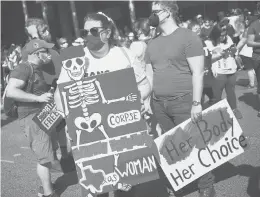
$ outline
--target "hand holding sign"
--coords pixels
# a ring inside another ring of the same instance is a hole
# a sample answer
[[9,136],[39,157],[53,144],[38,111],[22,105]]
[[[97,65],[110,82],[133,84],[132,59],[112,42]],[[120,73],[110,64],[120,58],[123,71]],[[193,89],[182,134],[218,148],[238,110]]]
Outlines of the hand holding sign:
[[122,191],[126,191],[125,192],[129,191],[132,187],[130,184],[124,184],[126,183],[121,184],[123,183],[118,183],[118,184],[117,188]]
[[41,103],[44,102],[50,102],[53,98],[53,94],[49,92],[45,93],[37,97],[37,101]]
[[201,104],[197,105],[193,105],[191,111],[191,119],[193,123],[194,123],[200,120],[202,115],[202,108]]
[[223,100],[218,103],[203,111],[202,119],[196,122],[196,124],[191,123],[191,119],[186,121],[172,129],[156,139],[155,141],[159,151],[162,169],[170,182],[175,191],[177,191],[198,178],[210,171],[244,152],[244,149],[248,147],[246,139],[240,126],[226,100]]

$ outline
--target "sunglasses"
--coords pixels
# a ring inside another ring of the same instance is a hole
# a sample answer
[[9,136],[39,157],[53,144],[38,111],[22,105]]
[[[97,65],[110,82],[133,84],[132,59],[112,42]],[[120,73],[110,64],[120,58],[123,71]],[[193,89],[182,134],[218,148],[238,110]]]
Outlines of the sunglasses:
[[[91,34],[92,35],[96,37],[100,36],[98,35],[105,29],[102,27],[94,27],[89,30],[83,29],[81,31],[81,36],[84,37],[88,36],[90,32]],[[100,31],[98,30],[103,29]]]
[[153,9],[152,14],[158,14],[162,11],[165,11],[165,9],[160,9],[162,10],[154,10]]

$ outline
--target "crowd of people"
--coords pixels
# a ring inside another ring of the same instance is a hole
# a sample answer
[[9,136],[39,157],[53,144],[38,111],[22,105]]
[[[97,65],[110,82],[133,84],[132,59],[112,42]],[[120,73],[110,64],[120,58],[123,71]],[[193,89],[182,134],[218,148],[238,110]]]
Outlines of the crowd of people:
[[[53,145],[53,136],[49,136],[32,121],[33,117],[43,104],[54,99],[58,112],[64,115],[59,92],[55,85],[71,80],[63,68],[55,68],[56,57],[65,48],[72,46],[84,45],[85,58],[89,61],[88,69],[84,72],[97,74],[106,71],[114,71],[123,69],[130,66],[134,68],[137,84],[141,95],[143,116],[147,123],[149,130],[155,138],[171,129],[177,125],[190,118],[195,121],[201,118],[202,110],[221,100],[224,88],[228,102],[238,120],[244,117],[238,108],[235,89],[237,72],[243,69],[247,71],[249,80],[248,88],[252,89],[256,88],[260,106],[260,1],[256,5],[255,13],[239,9],[230,10],[230,13],[219,12],[217,22],[205,16],[198,15],[191,20],[183,21],[178,12],[179,8],[175,1],[153,1],[150,18],[138,18],[131,29],[126,27],[122,30],[118,29],[113,20],[101,12],[88,14],[84,19],[84,26],[79,37],[70,43],[67,38],[56,38],[56,48],[53,43],[47,24],[41,19],[31,18],[26,21],[25,28],[28,36],[28,40],[24,47],[12,44],[9,49],[2,49],[2,90],[6,89],[6,97],[18,101],[18,116],[21,128],[30,141],[30,146],[38,158],[37,173],[41,181],[43,190],[41,195],[47,197],[58,197],[55,186],[51,182],[50,170],[57,159],[55,152],[57,147]],[[198,179],[199,197],[213,197],[217,195],[214,186],[214,172],[210,172]],[[61,125],[57,126],[55,134],[69,136],[64,121]],[[165,180],[165,176],[162,172],[160,176],[170,197],[175,193]],[[59,144],[61,149],[69,150],[70,140]],[[28,82],[33,74],[35,84],[28,91]],[[151,118],[158,122],[155,131],[151,126]],[[49,90],[51,86],[57,89],[53,95]],[[48,72],[48,67],[54,67],[54,73]],[[125,193],[119,192],[116,196],[124,196]],[[135,196],[133,187],[129,192],[133,192],[132,196]],[[260,116],[260,108],[256,115]],[[232,22],[232,17],[238,19]],[[33,67],[32,72],[29,67]]]

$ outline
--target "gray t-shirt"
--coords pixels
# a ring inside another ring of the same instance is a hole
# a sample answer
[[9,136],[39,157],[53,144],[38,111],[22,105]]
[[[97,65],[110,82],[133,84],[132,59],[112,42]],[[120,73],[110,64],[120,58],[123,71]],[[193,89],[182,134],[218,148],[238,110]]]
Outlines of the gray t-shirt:
[[145,59],[147,64],[152,64],[154,72],[153,85],[154,95],[161,97],[178,97],[187,93],[192,93],[192,77],[190,68],[186,58],[204,55],[203,45],[201,39],[194,33],[190,29],[178,28],[171,34],[167,36],[160,36],[155,38],[148,43]]

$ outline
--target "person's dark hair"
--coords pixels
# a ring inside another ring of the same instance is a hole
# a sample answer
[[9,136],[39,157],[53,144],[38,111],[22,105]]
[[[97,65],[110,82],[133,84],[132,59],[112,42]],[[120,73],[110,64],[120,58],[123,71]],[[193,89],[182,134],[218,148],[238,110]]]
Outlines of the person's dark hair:
[[149,19],[147,18],[141,18],[137,20],[136,21],[134,25],[135,34],[136,32],[137,34],[139,30],[140,31],[146,36],[148,36],[150,32],[150,30]]
[[97,21],[101,22],[102,26],[106,29],[110,29],[111,31],[111,35],[109,39],[109,44],[116,45],[118,44],[118,38],[117,38],[119,35],[116,25],[112,19],[103,13],[97,12],[99,13],[91,13],[87,14],[85,18],[84,19],[84,23],[89,20]]
[[[223,31],[219,24],[218,24],[214,26],[211,31],[209,35],[209,39],[211,40],[213,45],[216,46],[217,46],[217,45],[219,42],[219,40],[221,36],[221,34]],[[227,40],[224,42],[225,43]]]
[[188,25],[188,29],[192,30],[193,27],[197,25],[200,26],[198,22],[195,20],[191,21],[192,22]]
[[7,56],[8,56],[13,53],[13,52],[17,47],[15,44],[11,44],[10,48],[8,50]]
[[161,6],[171,12],[173,17],[176,21],[176,18],[178,22],[179,20],[178,14],[179,12],[179,8],[177,2],[178,1],[172,1],[174,0],[169,1],[159,0],[158,1],[154,1],[151,3],[156,4],[161,5]]
[[236,8],[238,9],[235,9],[234,14],[238,16],[239,15],[243,14],[243,12],[240,8]]

